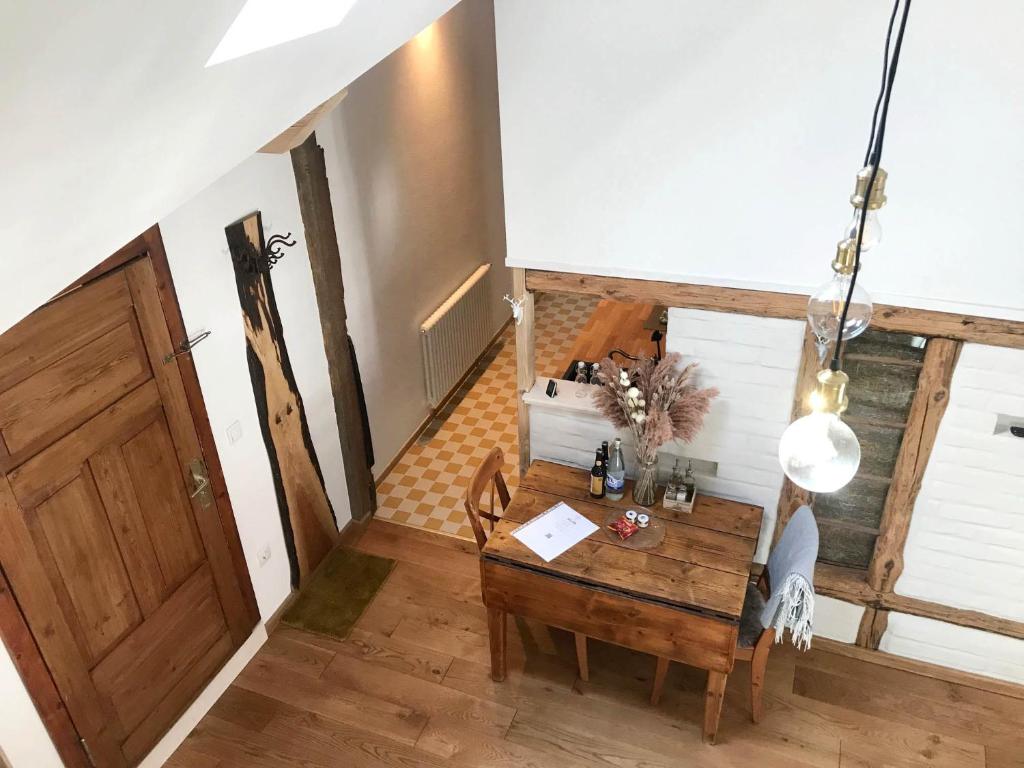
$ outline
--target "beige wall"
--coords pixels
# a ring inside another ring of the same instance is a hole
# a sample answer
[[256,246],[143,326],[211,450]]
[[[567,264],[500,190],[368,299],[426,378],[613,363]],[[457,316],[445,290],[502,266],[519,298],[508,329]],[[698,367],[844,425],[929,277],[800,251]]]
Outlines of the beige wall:
[[425,396],[419,334],[419,325],[480,263],[491,262],[492,328],[496,331],[509,313],[500,297],[511,289],[506,266],[492,2],[488,0],[464,0],[459,5],[353,83],[346,98],[316,133],[326,153],[346,288],[346,304],[366,394],[379,474],[430,411]]

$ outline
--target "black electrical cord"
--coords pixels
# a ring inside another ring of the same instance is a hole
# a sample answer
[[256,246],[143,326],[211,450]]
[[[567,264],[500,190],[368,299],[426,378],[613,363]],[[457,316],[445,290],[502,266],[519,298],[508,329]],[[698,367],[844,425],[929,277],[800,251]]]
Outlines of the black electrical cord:
[[[874,147],[869,147],[869,153],[872,170],[864,195],[864,207],[860,218],[856,245],[854,267],[846,299],[843,306],[837,331],[837,338],[830,367],[834,371],[839,371],[845,325],[860,268],[861,246],[867,219],[867,206],[878,175],[884,142],[889,105],[898,65],[907,20],[912,0],[905,0],[899,28],[892,54],[892,60],[888,67],[887,77],[883,84],[881,96],[881,112],[877,124],[877,132],[872,125],[872,136]],[[900,0],[896,0],[896,7],[900,5]]]
[[631,355],[620,349],[616,348],[617,349],[612,349],[609,353],[609,358],[613,358],[615,355],[619,355],[626,359],[636,362],[642,359],[638,356]]
[[886,89],[889,67],[890,44],[896,16],[900,6],[900,0],[895,0],[888,24],[884,48],[881,86],[876,100],[871,123],[871,131],[862,166],[867,166],[870,162],[876,134],[879,111]]

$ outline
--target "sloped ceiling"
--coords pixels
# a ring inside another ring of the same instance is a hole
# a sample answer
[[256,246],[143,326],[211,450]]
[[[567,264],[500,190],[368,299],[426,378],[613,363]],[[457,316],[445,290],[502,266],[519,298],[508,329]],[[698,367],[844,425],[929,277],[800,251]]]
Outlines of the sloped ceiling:
[[0,10],[0,328],[6,329],[91,267],[231,169],[312,108],[341,89],[453,6],[456,0],[359,0],[338,27],[206,69],[204,65],[245,0],[176,0],[172,2],[34,0],[26,3],[5,3]]

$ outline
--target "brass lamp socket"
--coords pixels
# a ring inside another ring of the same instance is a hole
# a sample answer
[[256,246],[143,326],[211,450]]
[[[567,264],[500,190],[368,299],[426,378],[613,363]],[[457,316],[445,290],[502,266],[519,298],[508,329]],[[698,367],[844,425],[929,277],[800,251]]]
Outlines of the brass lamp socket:
[[[874,167],[866,166],[857,173],[855,191],[850,198],[851,204],[856,208],[861,209],[865,208],[865,197]],[[867,205],[868,210],[877,210],[884,206],[887,200],[885,192],[887,173],[884,169],[879,168]]]
[[813,411],[820,413],[830,413],[840,416],[848,407],[848,398],[846,394],[846,389],[849,383],[849,376],[840,370],[823,369],[817,373],[818,386],[811,396],[811,406]]
[[839,242],[837,246],[836,256],[831,265],[834,272],[844,275],[852,275],[854,271],[856,262],[856,239],[848,238]]

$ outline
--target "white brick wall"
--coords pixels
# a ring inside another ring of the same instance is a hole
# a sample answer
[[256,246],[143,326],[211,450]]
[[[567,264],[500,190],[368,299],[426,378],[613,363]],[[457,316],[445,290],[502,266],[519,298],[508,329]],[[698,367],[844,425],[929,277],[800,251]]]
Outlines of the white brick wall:
[[915,506],[905,552],[905,568],[895,588],[899,593],[1024,622],[1024,440],[1006,434],[993,434],[998,413],[1024,416],[1024,351],[970,344],[965,346],[952,380],[951,396]]
[[889,616],[887,629],[880,643],[880,650],[890,653],[957,669],[1024,684],[1024,642],[1013,638],[925,618],[894,613]]
[[715,386],[721,391],[706,420],[704,429],[693,443],[682,448],[689,454],[718,463],[718,475],[705,486],[713,493],[755,503],[764,507],[766,513],[758,555],[759,562],[766,558],[775,520],[779,495],[784,477],[777,458],[778,440],[789,423],[801,353],[804,330],[804,322],[697,310],[673,308],[669,312],[666,350],[682,353],[685,364],[696,360],[700,365],[697,378],[699,386]]
[[[778,439],[788,424],[800,358],[804,326],[802,322],[684,309],[670,309],[666,349],[684,354],[684,361],[699,361],[698,385],[718,387],[721,396],[714,401],[703,430],[692,444],[674,443],[663,448],[664,455],[674,454],[717,463],[717,474],[713,477],[698,475],[699,486],[711,493],[763,506],[766,512],[757,557],[761,563],[767,558],[783,476],[777,457]],[[532,459],[545,459],[589,467],[593,458],[593,447],[614,434],[607,422],[594,411],[588,398],[572,397],[572,383],[560,382],[561,397],[554,402],[544,396],[542,382],[525,399],[530,405],[531,447]],[[627,434],[622,435],[625,444],[630,444]]]
[[853,644],[856,640],[860,623],[866,608],[862,606],[820,595],[815,596],[814,629],[815,637],[823,637],[849,644]]
[[[998,413],[1024,418],[1024,351],[966,344],[953,377],[950,399],[915,506],[905,552],[905,568],[895,587],[897,593],[1024,622],[1024,440],[1005,433],[994,435]],[[893,614],[882,642],[882,649],[905,656],[1024,683],[1024,641],[921,618]]]

